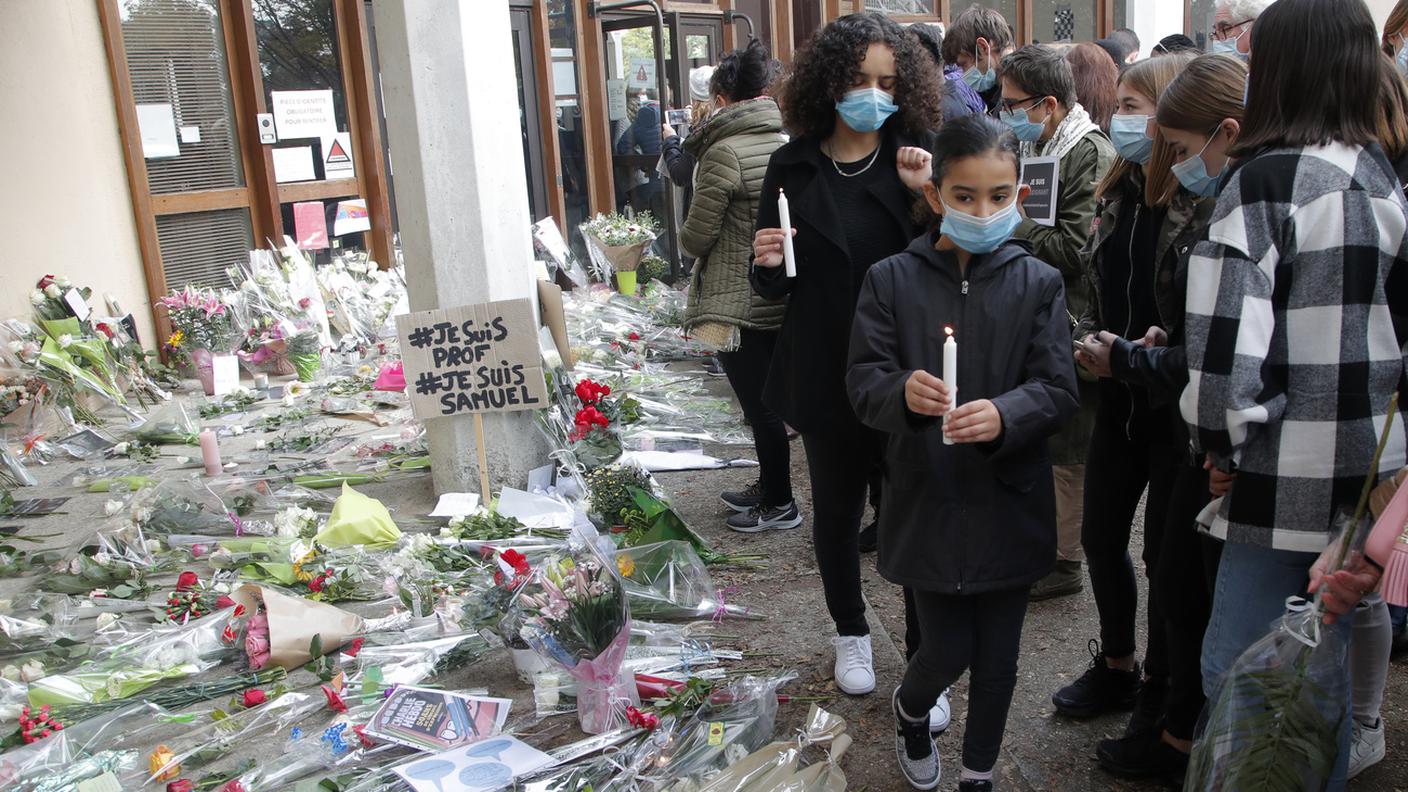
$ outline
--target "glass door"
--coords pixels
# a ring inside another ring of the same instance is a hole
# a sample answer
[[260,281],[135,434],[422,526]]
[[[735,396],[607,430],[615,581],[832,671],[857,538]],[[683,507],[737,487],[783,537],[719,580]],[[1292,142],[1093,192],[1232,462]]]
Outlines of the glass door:
[[542,124],[538,103],[534,94],[540,84],[533,53],[531,8],[514,6],[510,11],[519,111],[520,130],[522,138],[524,162],[529,184],[530,213],[535,222],[551,215],[548,202],[542,139]]

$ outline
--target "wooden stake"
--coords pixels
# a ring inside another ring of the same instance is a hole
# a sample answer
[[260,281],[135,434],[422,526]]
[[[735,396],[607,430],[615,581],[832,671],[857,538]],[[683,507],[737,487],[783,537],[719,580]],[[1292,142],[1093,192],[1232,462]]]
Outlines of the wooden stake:
[[490,484],[488,468],[483,419],[481,413],[474,413],[474,423],[476,434],[477,456],[481,488],[481,502],[487,507],[491,499]]

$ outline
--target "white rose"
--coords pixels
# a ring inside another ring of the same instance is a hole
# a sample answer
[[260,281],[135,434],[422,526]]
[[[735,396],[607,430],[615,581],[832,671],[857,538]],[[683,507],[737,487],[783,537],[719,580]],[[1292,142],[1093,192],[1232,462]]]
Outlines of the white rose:
[[41,305],[46,301],[46,297],[44,291],[37,289],[30,291],[29,299],[31,303],[35,305]]
[[55,278],[55,283],[62,288],[67,288],[71,286],[71,281],[66,275],[60,275]]
[[125,508],[125,504],[119,500],[107,500],[104,506],[104,512],[106,516],[112,516],[120,512]]
[[66,349],[74,343],[74,337],[70,334],[61,334],[58,339],[58,343],[61,349]]
[[244,434],[245,430],[243,426],[239,425],[232,425],[229,427],[230,433],[234,436],[239,436]]
[[23,713],[23,705],[18,703],[6,705],[0,705],[0,722],[6,722],[17,721]]
[[146,551],[150,553],[156,553],[162,551],[162,544],[160,540],[156,539],[150,539],[145,542]]
[[96,563],[102,566],[106,566],[110,564],[112,560],[112,558],[110,554],[103,552],[94,553],[93,559]]
[[124,455],[128,454],[130,447],[130,443],[125,441],[117,444],[113,447],[113,453],[120,455]]
[[174,461],[177,466],[185,466],[191,464],[191,458],[186,456],[177,456]]
[[81,574],[82,568],[79,560],[75,556],[70,562],[68,568],[69,573],[75,575]]
[[256,441],[255,449],[262,450],[267,448],[267,443],[265,439],[260,439]]
[[36,660],[25,663],[21,668],[19,673],[20,681],[28,683],[42,679],[46,674],[43,664]]
[[109,629],[118,622],[120,618],[118,614],[109,612],[105,612],[98,615],[96,621],[96,630],[100,632]]
[[62,294],[61,288],[55,283],[51,283],[42,291],[47,298],[58,299]]

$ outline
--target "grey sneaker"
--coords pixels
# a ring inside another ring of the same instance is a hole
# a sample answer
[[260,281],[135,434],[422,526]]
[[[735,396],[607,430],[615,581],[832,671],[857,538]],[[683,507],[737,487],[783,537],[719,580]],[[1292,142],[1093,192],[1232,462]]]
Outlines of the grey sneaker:
[[780,507],[755,506],[746,513],[736,514],[726,520],[727,527],[735,531],[746,533],[756,533],[768,530],[785,530],[797,528],[802,522],[802,517],[794,502]]
[[1386,753],[1384,725],[1381,718],[1373,727],[1363,727],[1356,721],[1353,725],[1353,730],[1348,771],[1348,778],[1354,778],[1365,770],[1384,759]]
[[896,753],[899,768],[912,787],[918,790],[932,790],[938,786],[941,776],[941,768],[935,740],[929,731],[929,722],[927,717],[912,721],[902,712],[898,696],[900,690],[897,686],[892,695],[892,709],[897,724]]
[[1083,590],[1083,574],[1081,561],[1058,560],[1055,569],[1045,577],[1035,583],[1030,592],[1029,601],[1039,601],[1078,593]]
[[763,503],[763,492],[760,480],[757,480],[741,491],[726,491],[720,494],[721,500],[727,507],[736,512],[745,513]]

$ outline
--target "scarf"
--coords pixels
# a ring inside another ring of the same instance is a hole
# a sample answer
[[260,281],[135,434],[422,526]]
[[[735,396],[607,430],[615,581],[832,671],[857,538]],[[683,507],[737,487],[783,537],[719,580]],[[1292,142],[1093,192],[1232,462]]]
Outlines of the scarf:
[[1057,128],[1051,138],[1044,145],[1037,142],[1022,142],[1021,147],[1021,154],[1024,159],[1035,156],[1062,159],[1082,139],[1092,131],[1100,131],[1099,126],[1092,121],[1088,112],[1077,102],[1070,109],[1066,117]]

